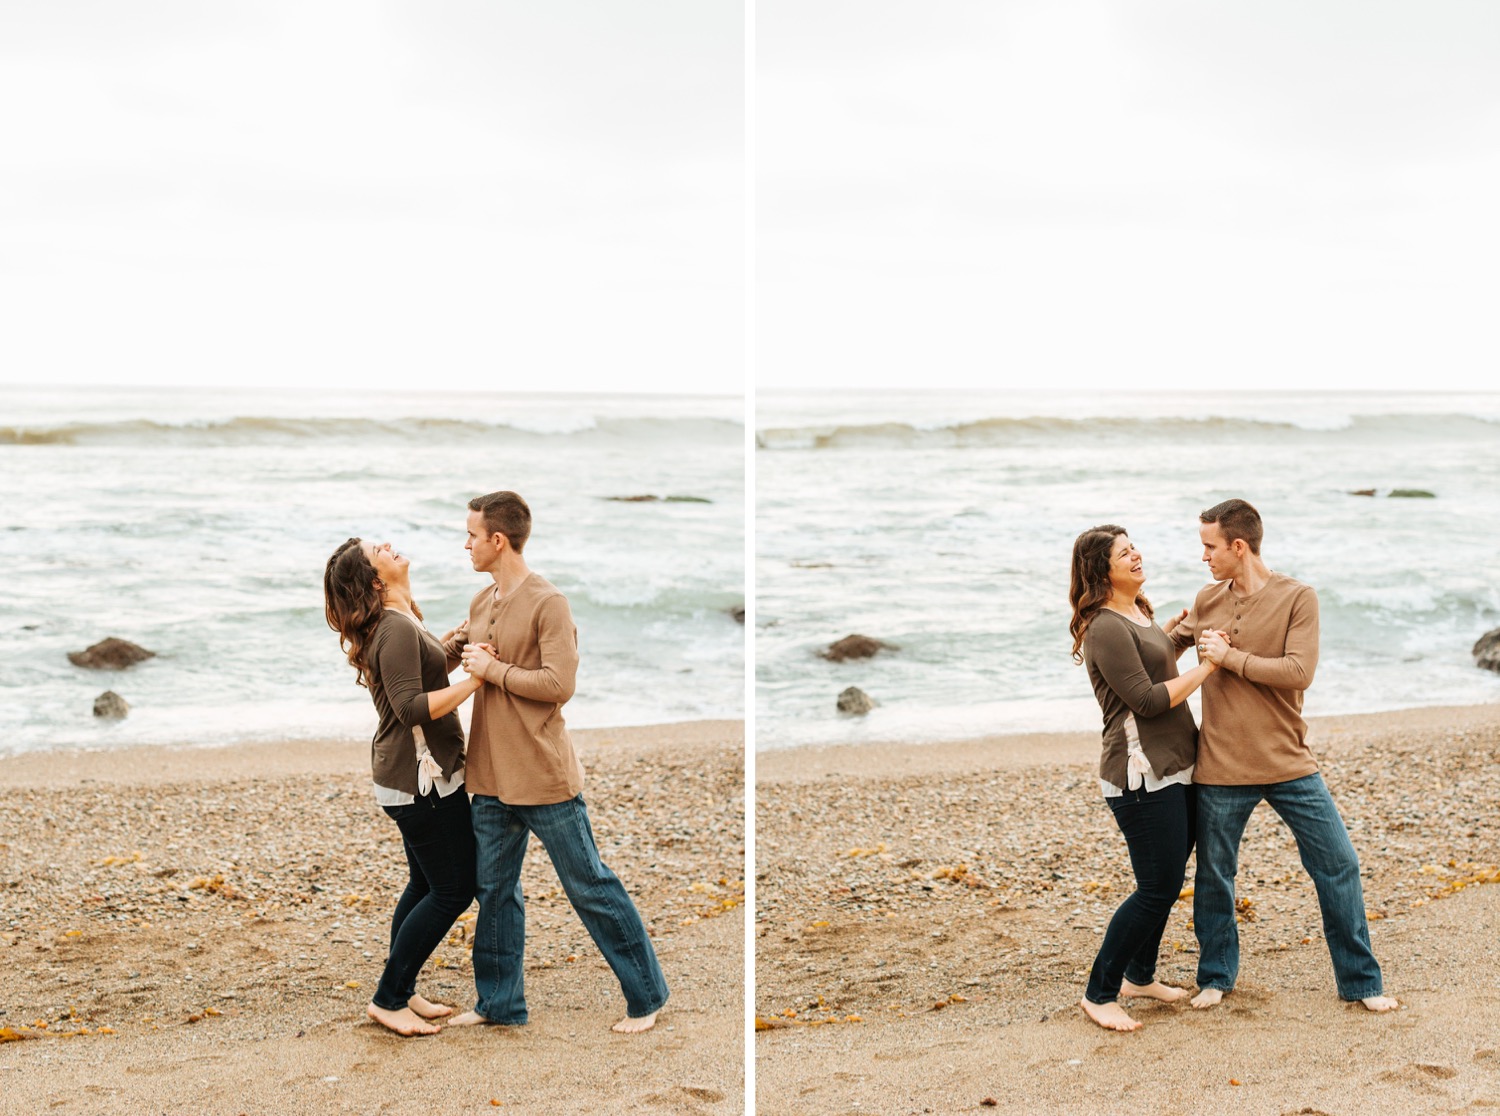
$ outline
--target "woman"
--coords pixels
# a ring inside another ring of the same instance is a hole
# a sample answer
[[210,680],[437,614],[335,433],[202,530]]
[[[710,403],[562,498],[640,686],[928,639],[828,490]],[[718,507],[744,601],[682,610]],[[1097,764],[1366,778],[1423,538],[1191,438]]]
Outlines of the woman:
[[1085,665],[1103,714],[1101,789],[1127,842],[1137,887],[1114,913],[1094,963],[1081,1007],[1089,1017],[1105,1029],[1132,1031],[1142,1025],[1115,1002],[1119,995],[1148,997],[1171,1003],[1187,995],[1186,990],[1157,983],[1154,975],[1160,944],[1171,907],[1179,897],[1194,836],[1193,768],[1197,745],[1197,727],[1185,700],[1217,667],[1206,661],[1179,677],[1176,665],[1177,651],[1167,634],[1186,616],[1186,609],[1163,628],[1153,623],[1151,606],[1141,591],[1145,579],[1142,558],[1122,526],[1102,525],[1080,534],[1073,547],[1070,592],[1074,661]]
[[[456,663],[424,626],[411,594],[407,559],[386,543],[377,545],[354,538],[339,547],[327,562],[324,581],[326,616],[356,672],[358,684],[368,687],[380,718],[371,746],[375,798],[401,831],[410,877],[393,915],[389,955],[381,979],[367,1010],[369,1017],[404,1037],[437,1033],[441,1028],[431,1021],[452,1014],[453,1007],[428,1001],[414,990],[418,972],[475,896],[475,846],[470,820],[470,802],[464,787],[465,742],[456,709],[483,684],[474,676],[449,686],[447,673]],[[462,634],[463,626],[444,637],[444,642]]]

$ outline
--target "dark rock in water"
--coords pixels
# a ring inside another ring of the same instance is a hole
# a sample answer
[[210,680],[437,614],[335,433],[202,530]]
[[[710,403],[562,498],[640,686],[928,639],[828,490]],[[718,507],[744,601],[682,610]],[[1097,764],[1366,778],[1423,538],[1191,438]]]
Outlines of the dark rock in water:
[[95,699],[93,706],[93,716],[104,718],[120,719],[125,717],[129,710],[129,705],[121,696],[112,691],[106,691]]
[[1496,628],[1483,635],[1476,643],[1472,650],[1476,666],[1493,671],[1500,672],[1500,628]]
[[1376,489],[1368,488],[1369,489],[1352,490],[1348,493],[1351,495],[1366,497],[1374,497],[1376,494]]
[[746,613],[746,607],[743,603],[732,607],[729,611],[733,618],[739,623],[745,623]]
[[74,664],[85,668],[119,670],[155,656],[155,653],[125,640],[110,637],[91,646],[82,652],[70,652],[67,657]]
[[1436,498],[1434,493],[1430,491],[1418,489],[1393,489],[1388,495],[1392,498]]
[[608,501],[617,502],[642,503],[649,502],[698,503],[709,504],[713,502],[706,498],[683,495],[670,495],[663,497],[653,494],[639,494],[639,495],[603,497]]
[[871,657],[881,650],[899,650],[899,646],[858,634],[852,634],[832,644],[826,649],[817,653],[822,657],[832,662],[841,662],[847,659],[859,659]]
[[854,686],[850,686],[840,693],[837,699],[837,708],[839,712],[854,715],[863,715],[872,710],[876,704],[865,692]]

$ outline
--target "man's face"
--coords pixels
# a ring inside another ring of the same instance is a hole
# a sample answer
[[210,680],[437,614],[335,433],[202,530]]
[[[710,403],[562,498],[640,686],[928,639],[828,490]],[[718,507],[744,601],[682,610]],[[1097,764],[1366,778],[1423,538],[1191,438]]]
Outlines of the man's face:
[[482,512],[476,510],[469,512],[466,523],[467,533],[465,549],[470,552],[472,565],[476,571],[490,571],[498,561],[502,551],[499,541],[502,537],[488,532],[484,522]]
[[1246,547],[1242,540],[1231,542],[1226,539],[1217,523],[1200,523],[1200,538],[1204,547],[1202,559],[1208,565],[1212,578],[1216,581],[1230,580],[1238,576]]

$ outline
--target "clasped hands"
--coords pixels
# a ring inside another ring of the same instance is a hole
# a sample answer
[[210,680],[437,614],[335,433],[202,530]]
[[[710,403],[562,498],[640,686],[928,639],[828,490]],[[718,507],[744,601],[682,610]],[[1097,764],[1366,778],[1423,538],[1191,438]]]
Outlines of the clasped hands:
[[1227,632],[1220,630],[1204,629],[1200,634],[1196,647],[1201,661],[1207,661],[1217,668],[1222,666],[1224,658],[1231,646]]
[[[1231,646],[1228,633],[1222,630],[1204,629],[1195,644],[1200,660],[1209,662],[1216,668],[1222,666],[1224,657]],[[1181,612],[1167,620],[1162,626],[1165,634],[1170,635],[1181,621],[1188,615],[1188,610],[1184,608]]]
[[466,643],[463,647],[459,663],[465,671],[480,681],[484,680],[486,671],[490,664],[496,662],[493,646],[487,643]]

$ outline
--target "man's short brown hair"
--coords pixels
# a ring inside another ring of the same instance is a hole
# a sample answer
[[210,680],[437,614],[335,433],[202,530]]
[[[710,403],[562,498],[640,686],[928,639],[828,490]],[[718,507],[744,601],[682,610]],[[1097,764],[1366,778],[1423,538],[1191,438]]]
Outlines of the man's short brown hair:
[[500,533],[506,537],[512,549],[518,554],[522,552],[531,532],[531,515],[528,504],[517,493],[509,491],[498,491],[473,498],[468,505],[469,510],[481,512],[486,531],[490,534]]
[[1256,509],[1245,500],[1236,498],[1224,501],[1200,513],[1200,521],[1205,524],[1216,523],[1227,541],[1238,539],[1245,541],[1252,554],[1259,555],[1263,533],[1262,521]]

